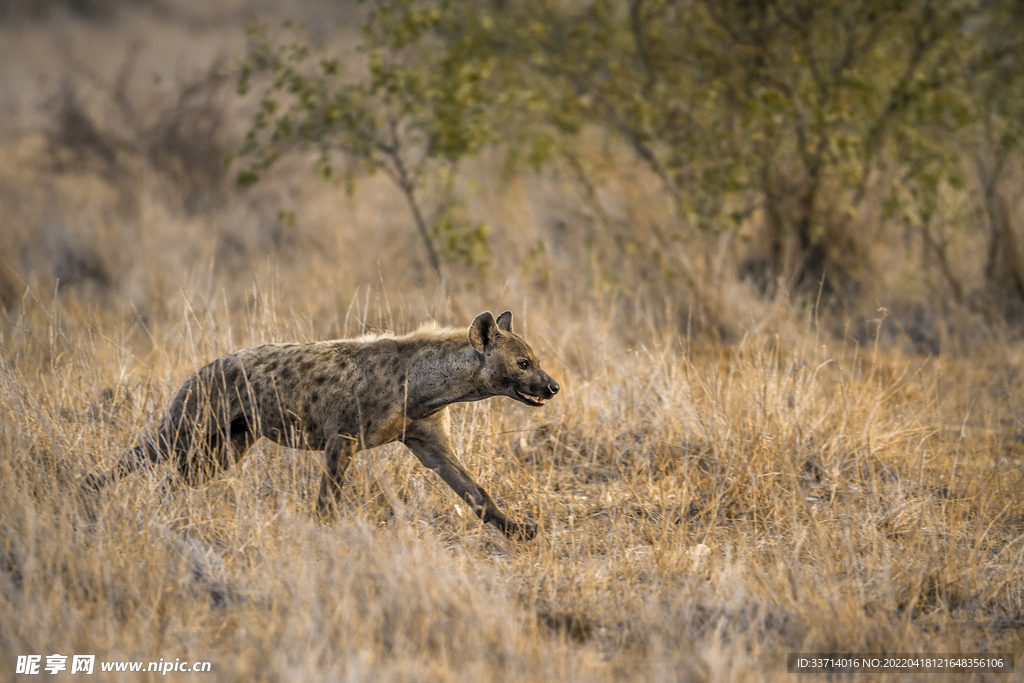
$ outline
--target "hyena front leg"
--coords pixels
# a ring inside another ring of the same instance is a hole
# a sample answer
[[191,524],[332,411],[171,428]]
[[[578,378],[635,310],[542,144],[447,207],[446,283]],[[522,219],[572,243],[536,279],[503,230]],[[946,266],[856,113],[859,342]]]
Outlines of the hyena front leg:
[[438,431],[432,430],[432,434],[426,438],[419,436],[407,436],[404,442],[427,469],[433,470],[468,504],[484,523],[492,523],[511,539],[532,540],[536,535],[536,525],[532,523],[519,523],[511,521],[501,512],[491,498],[472,478],[459,462],[450,443],[446,430]]
[[349,437],[336,434],[328,438],[325,450],[326,468],[321,481],[317,504],[317,513],[323,519],[329,519],[334,516],[344,480],[345,473],[358,449],[357,442]]

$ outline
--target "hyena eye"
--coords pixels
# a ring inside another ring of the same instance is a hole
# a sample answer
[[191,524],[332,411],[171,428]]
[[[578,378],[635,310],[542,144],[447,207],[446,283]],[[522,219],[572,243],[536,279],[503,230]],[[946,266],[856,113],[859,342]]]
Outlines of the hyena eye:
[[525,360],[526,359],[522,359],[518,361],[518,365],[520,369],[526,370],[529,366],[529,361]]

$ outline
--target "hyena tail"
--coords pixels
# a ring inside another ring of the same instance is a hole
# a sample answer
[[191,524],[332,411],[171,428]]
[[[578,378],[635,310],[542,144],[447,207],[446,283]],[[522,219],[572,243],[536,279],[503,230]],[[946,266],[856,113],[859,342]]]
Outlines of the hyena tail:
[[84,483],[85,488],[96,491],[124,477],[141,468],[147,468],[152,465],[167,460],[168,452],[163,434],[159,434],[132,448],[123,456],[112,470],[101,474],[93,473],[86,476]]

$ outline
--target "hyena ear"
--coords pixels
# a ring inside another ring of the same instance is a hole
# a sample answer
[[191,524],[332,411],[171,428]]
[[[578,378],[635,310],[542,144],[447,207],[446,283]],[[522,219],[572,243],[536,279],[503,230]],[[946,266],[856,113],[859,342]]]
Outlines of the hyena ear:
[[511,332],[512,324],[512,311],[505,311],[497,317],[497,325],[500,330],[507,332]]
[[469,340],[474,349],[482,353],[498,334],[498,326],[491,312],[487,311],[480,314],[473,320],[469,329]]

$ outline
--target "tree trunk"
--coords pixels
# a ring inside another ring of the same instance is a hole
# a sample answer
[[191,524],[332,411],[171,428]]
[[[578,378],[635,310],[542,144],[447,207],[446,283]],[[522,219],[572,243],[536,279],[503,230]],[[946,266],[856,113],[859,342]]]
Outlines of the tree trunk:
[[990,172],[981,161],[977,163],[978,175],[984,189],[984,198],[989,227],[987,256],[984,273],[987,282],[1001,300],[1002,306],[1024,304],[1024,261],[1013,225],[1011,208],[1007,199],[998,192],[998,185],[1006,160],[1005,154],[998,158]]
[[1024,267],[1016,233],[1013,228],[1011,213],[1009,203],[1005,197],[994,191],[990,193],[986,190],[985,203],[989,221],[989,241],[985,272],[986,279],[1001,296],[1008,297],[1018,303],[1024,303]]

